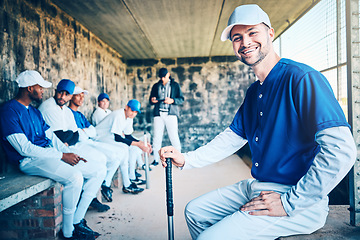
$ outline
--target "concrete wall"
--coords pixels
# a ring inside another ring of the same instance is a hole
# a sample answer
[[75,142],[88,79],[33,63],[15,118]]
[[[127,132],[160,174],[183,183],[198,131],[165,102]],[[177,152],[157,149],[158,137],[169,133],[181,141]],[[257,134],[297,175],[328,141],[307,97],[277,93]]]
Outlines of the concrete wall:
[[[128,94],[130,98],[136,98],[142,102],[143,113],[135,120],[139,129],[144,129],[146,126],[148,131],[151,131],[151,126],[153,119],[153,110],[148,101],[152,85],[160,79],[157,76],[158,70],[162,67],[167,67],[171,74],[180,85],[185,98],[185,102],[181,108],[181,116],[179,120],[179,132],[182,145],[184,151],[192,150],[201,146],[208,142],[227,127],[228,127],[244,98],[246,91],[250,84],[255,81],[255,76],[250,68],[238,61],[233,57],[204,57],[200,58],[189,58],[167,59],[132,60],[127,62],[128,88]],[[170,143],[166,136],[164,144]]]
[[[18,74],[27,69],[38,70],[45,79],[52,82],[53,86],[44,93],[44,99],[51,97],[58,82],[63,78],[71,79],[80,86],[90,91],[90,95],[86,99],[84,105],[81,110],[89,117],[96,105],[96,97],[100,92],[105,91],[109,94],[112,100],[111,105],[113,109],[120,108],[127,101],[126,66],[121,60],[121,56],[84,27],[53,4],[48,0],[0,0],[0,104],[14,97],[18,88],[15,80]],[[1,160],[5,158],[0,148],[0,172],[7,171],[8,166]]]
[[38,70],[46,80],[53,82],[53,87],[45,92],[44,99],[53,96],[56,85],[62,78],[69,78],[81,87],[85,88],[91,92],[85,103],[87,105],[82,110],[88,115],[92,112],[96,103],[96,97],[100,92],[105,91],[109,93],[112,99],[112,107],[117,108],[123,105],[123,101],[126,97],[126,65],[120,60],[121,56],[84,27],[53,4],[48,0],[0,0],[0,93],[0,103],[12,98],[16,92],[17,86],[14,81],[17,75],[24,70],[29,69]]
[[[143,112],[135,120],[135,130],[142,130],[146,127],[151,133],[152,109],[148,103],[151,86],[158,80],[157,72],[160,67],[168,67],[174,77],[180,84],[185,97],[185,102],[181,109],[181,117],[179,123],[180,137],[185,151],[194,149],[206,143],[230,124],[232,119],[243,100],[247,88],[255,79],[254,75],[250,69],[232,57],[212,57],[134,60],[123,62],[121,56],[84,27],[48,0],[0,0],[0,104],[14,97],[17,91],[17,85],[14,81],[19,73],[27,69],[38,70],[46,80],[52,81],[53,85],[44,95],[44,99],[53,96],[56,85],[62,78],[72,79],[77,85],[90,91],[90,95],[86,97],[84,105],[80,110],[89,118],[96,105],[96,98],[99,93],[105,91],[110,95],[111,101],[110,108],[114,110],[124,106],[130,98],[136,98],[141,101]],[[165,136],[165,144],[170,143]]]

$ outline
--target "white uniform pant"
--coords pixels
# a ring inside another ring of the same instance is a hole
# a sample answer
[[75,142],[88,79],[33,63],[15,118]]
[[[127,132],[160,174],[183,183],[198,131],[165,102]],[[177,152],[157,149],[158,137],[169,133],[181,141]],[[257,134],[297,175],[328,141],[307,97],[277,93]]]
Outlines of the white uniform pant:
[[[74,145],[69,147],[72,152],[87,160],[86,164],[90,163],[93,165],[91,171],[99,171],[98,177],[93,180],[92,187],[86,191],[83,187],[83,192],[80,200],[78,204],[78,213],[75,214],[74,219],[74,223],[78,223],[82,219],[85,217],[86,211],[89,206],[91,202],[95,197],[106,175],[106,157],[103,153],[99,151],[93,146],[85,142],[79,142]],[[89,180],[84,175],[85,181],[85,186]],[[79,212],[80,208],[83,211]]]
[[140,167],[142,166],[142,151],[139,147],[133,146],[129,146],[129,178],[133,180],[136,179],[135,172],[137,162],[139,165],[139,163],[141,164]]
[[106,162],[107,172],[104,181],[104,185],[108,187],[110,187],[114,175],[116,171],[119,167],[121,163],[124,159],[122,152],[123,152],[123,148],[117,146],[113,144],[97,141],[89,140],[89,144],[90,144],[105,155],[107,159]]
[[178,120],[176,115],[170,115],[169,116],[167,112],[160,112],[160,116],[158,116],[154,117],[154,136],[153,140],[154,160],[159,163],[160,157],[158,153],[162,145],[164,131],[165,126],[172,145],[176,149],[181,152],[181,146],[179,137],[178,132]]
[[286,236],[300,234],[309,234],[324,226],[328,212],[328,199],[327,197],[316,204],[292,217],[287,217],[254,216],[239,210],[240,207],[255,197],[259,195],[261,191],[275,191],[279,193],[287,192],[292,187],[285,185],[260,182],[254,179],[250,179],[239,182],[235,184],[212,191],[197,198],[188,203],[185,210],[185,216],[192,239],[204,240],[233,239],[252,239],[256,240],[267,239],[275,239],[281,236]]
[[[113,153],[115,153],[117,158],[121,161],[119,166],[122,177],[123,185],[126,187],[130,186],[131,183],[129,177],[129,155],[128,146],[125,144],[120,142],[116,142],[113,138],[101,138],[96,140],[102,142],[109,144],[114,148]],[[105,183],[110,185],[111,179],[106,179],[106,180],[109,183]]]
[[[29,175],[36,175],[52,179],[60,183],[64,186],[62,194],[63,212],[64,215],[72,215],[72,223],[65,223],[66,219],[64,217],[64,225],[71,226],[75,223],[77,223],[84,218],[86,211],[76,209],[77,204],[88,207],[91,201],[96,195],[96,194],[106,173],[106,169],[104,165],[96,161],[91,161],[86,154],[81,155],[89,161],[85,163],[86,162],[80,161],[77,165],[72,166],[57,158],[53,158],[50,156],[46,158],[27,158],[22,161],[20,165],[20,170]],[[82,189],[83,193],[79,202],[79,200]]]

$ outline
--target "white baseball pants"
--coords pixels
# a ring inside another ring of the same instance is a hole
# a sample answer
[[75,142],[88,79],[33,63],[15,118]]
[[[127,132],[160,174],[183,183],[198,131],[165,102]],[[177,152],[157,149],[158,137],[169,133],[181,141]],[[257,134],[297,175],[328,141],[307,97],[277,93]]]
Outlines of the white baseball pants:
[[[106,173],[106,169],[104,165],[97,161],[91,160],[87,154],[82,154],[80,155],[89,161],[85,163],[86,162],[80,161],[76,166],[72,166],[59,159],[50,157],[44,158],[27,158],[22,161],[20,165],[20,170],[29,175],[35,175],[49,178],[60,183],[64,186],[62,194],[63,212],[63,231],[65,236],[72,236],[73,224],[80,222],[80,220],[84,218],[86,211],[92,200],[96,195],[97,192]],[[82,196],[79,203],[80,193],[83,190]],[[77,206],[78,202],[79,202],[78,208]]]
[[[116,142],[114,139],[110,138],[101,138],[99,141],[103,142],[107,144],[110,144],[113,148],[111,152],[110,151],[106,154],[115,154],[115,158],[116,157],[120,160],[120,164],[119,166],[122,178],[123,185],[126,187],[130,186],[131,183],[129,177],[129,154],[128,145],[125,144],[121,142]],[[110,186],[112,178],[113,177],[109,178],[107,176],[106,182],[106,186]]]
[[134,146],[130,146],[129,149],[129,178],[133,180],[134,179],[136,179],[135,172],[137,162],[139,165],[139,163],[141,164],[140,167],[142,166],[142,150],[138,147]]
[[153,142],[154,160],[159,163],[160,157],[158,153],[162,145],[164,131],[165,126],[172,145],[174,147],[179,151],[181,152],[181,145],[178,133],[178,121],[177,116],[173,115],[168,115],[168,113],[166,112],[160,112],[160,116],[158,116],[154,117],[154,135]]
[[102,152],[106,157],[106,162],[107,172],[104,180],[105,182],[105,186],[110,187],[114,175],[117,170],[122,162],[125,161],[123,154],[124,148],[118,146],[114,144],[97,141],[89,140],[88,142],[94,147],[98,150]]
[[328,198],[323,199],[316,204],[300,213],[292,217],[287,217],[254,216],[239,210],[240,207],[255,197],[259,195],[261,191],[275,191],[279,193],[287,192],[292,187],[285,185],[260,182],[253,179],[249,179],[213,191],[203,195],[189,202],[185,210],[185,216],[192,239],[204,240],[233,239],[252,239],[256,240],[269,239],[275,239],[281,236],[286,236],[300,234],[309,234],[319,229],[324,226],[328,212]]

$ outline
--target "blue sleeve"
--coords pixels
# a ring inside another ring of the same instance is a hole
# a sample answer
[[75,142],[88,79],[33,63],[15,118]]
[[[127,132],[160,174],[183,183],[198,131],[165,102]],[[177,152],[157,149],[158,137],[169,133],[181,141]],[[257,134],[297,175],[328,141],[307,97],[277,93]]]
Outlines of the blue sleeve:
[[84,115],[85,114],[80,113],[81,115],[82,121],[86,129],[87,128],[91,126],[91,124],[90,123]]
[[329,83],[321,73],[316,71],[306,73],[299,82],[296,88],[295,87],[294,100],[295,108],[298,113],[303,126],[311,136],[315,136],[316,133],[322,130],[333,127],[344,126],[350,127],[346,120],[345,116],[338,102],[335,97],[331,87]]
[[246,139],[243,122],[243,113],[244,103],[239,109],[236,114],[232,122],[229,127],[232,131],[241,137],[245,139]]
[[31,106],[38,116],[38,117],[40,121],[41,126],[42,124],[42,128],[44,132],[45,133],[50,127],[45,121],[41,113],[38,109],[34,108]]
[[13,134],[18,133],[25,133],[21,127],[20,122],[20,118],[14,109],[10,108],[7,108],[3,107],[1,112],[0,123],[2,136],[3,140],[6,140],[6,137]]
[[82,113],[78,111],[74,111],[71,109],[72,112],[74,116],[76,124],[78,128],[82,129],[90,127],[91,124],[89,122],[86,118]]

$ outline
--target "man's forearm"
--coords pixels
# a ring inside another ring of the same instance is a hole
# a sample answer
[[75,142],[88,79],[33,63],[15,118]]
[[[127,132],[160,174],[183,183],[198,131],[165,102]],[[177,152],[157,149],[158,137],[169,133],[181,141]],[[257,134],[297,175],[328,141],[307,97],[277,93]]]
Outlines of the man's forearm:
[[327,196],[334,187],[344,178],[355,162],[356,154],[356,149],[354,141],[350,131],[348,127],[335,127],[320,131],[316,136],[316,140],[321,149],[314,159],[313,163],[308,171],[290,191],[282,195],[281,199],[285,210],[290,217],[296,214],[296,213],[305,209]]
[[62,152],[59,151],[54,148],[50,147],[46,148],[38,146],[30,142],[24,134],[14,134],[7,136],[7,139],[17,152],[24,157],[28,157],[33,158],[31,157],[42,158],[40,157],[47,158],[56,158],[60,159],[62,156]]
[[228,127],[226,130],[218,135],[210,142],[204,146],[199,148],[194,151],[190,152],[184,154],[185,159],[185,163],[184,168],[196,168],[205,166],[219,161],[229,156],[234,153],[246,144],[247,140],[241,137],[235,133]]

